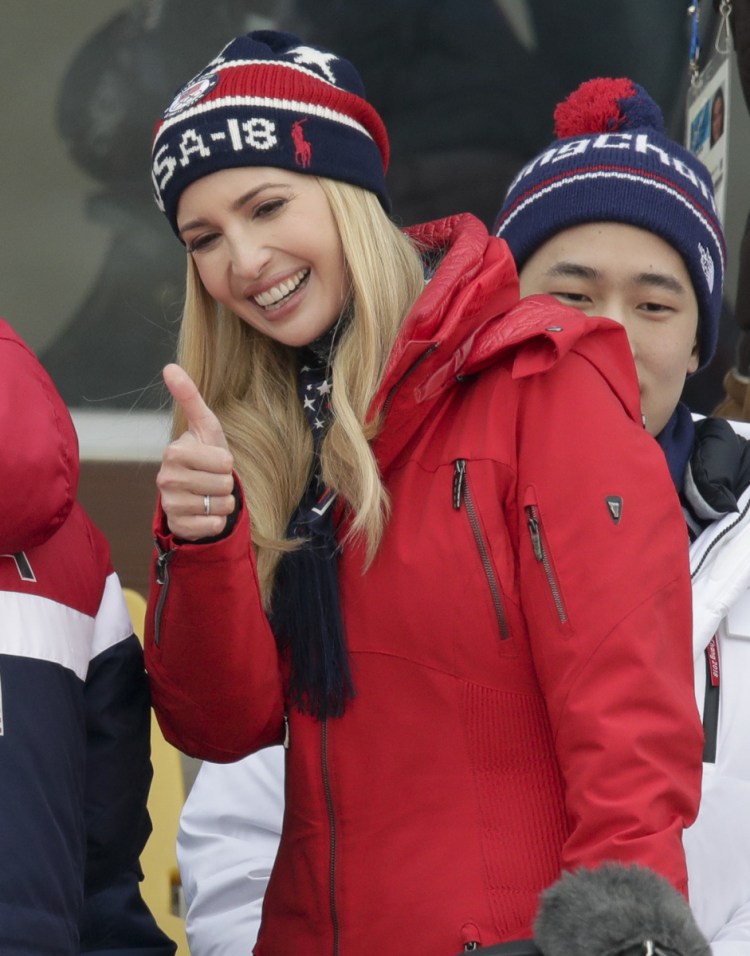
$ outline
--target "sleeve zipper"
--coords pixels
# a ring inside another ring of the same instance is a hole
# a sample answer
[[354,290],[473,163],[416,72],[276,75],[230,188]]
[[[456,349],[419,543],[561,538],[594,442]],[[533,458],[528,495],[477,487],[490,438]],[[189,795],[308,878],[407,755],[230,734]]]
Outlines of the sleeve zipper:
[[158,555],[156,560],[155,573],[156,582],[160,587],[160,591],[155,609],[154,622],[154,642],[157,647],[160,643],[160,629],[162,614],[166,598],[169,585],[169,564],[174,554],[173,550],[163,551],[157,540],[156,545]]

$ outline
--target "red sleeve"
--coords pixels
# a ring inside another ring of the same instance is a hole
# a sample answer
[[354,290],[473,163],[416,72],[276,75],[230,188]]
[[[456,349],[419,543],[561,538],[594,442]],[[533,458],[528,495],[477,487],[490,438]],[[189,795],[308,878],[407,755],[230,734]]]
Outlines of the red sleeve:
[[[565,868],[595,865],[608,859],[649,865],[685,893],[687,879],[681,832],[696,816],[701,784],[702,733],[694,697],[691,643],[691,594],[686,527],[662,451],[640,424],[635,371],[624,334],[602,331],[585,337],[564,361],[544,375],[529,377],[523,384],[517,424],[519,467],[518,502],[522,600],[530,631],[535,664],[546,701],[564,781],[570,833],[562,855]],[[610,385],[613,380],[626,387],[619,397]]]
[[153,564],[145,631],[145,655],[154,706],[164,737],[186,754],[216,762],[231,762],[283,738],[283,689],[275,640],[262,606],[250,539],[247,508],[243,506],[231,535],[214,543],[178,544],[161,530],[164,526],[162,510],[157,506],[155,532],[159,550],[168,556],[162,564],[157,556]]

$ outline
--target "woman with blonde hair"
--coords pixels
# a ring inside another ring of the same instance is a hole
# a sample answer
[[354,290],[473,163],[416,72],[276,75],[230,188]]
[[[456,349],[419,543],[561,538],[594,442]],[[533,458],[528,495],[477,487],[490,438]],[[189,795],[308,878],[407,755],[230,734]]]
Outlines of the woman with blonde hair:
[[538,296],[519,304],[517,275],[506,245],[469,214],[400,231],[388,218],[388,137],[350,62],[290,35],[268,31],[237,38],[179,92],[155,128],[152,169],[157,200],[188,253],[189,278],[178,365],[166,366],[165,380],[175,403],[175,428],[158,476],[157,544],[147,628],[147,664],[160,723],[170,741],[194,756],[225,763],[280,742],[286,747],[284,824],[265,900],[256,956],[456,952],[530,936],[539,893],[566,869],[613,860],[650,866],[687,892],[681,832],[695,816],[700,784],[701,736],[692,693],[688,570],[681,513],[660,449],[643,429],[636,376],[623,329]]
[[[219,414],[244,486],[253,489],[253,539],[257,548],[262,592],[268,604],[273,576],[281,555],[291,546],[287,533],[288,516],[303,494],[310,474],[313,440],[301,405],[297,400],[297,354],[222,307],[217,314],[216,304],[202,284],[194,258],[188,264],[187,294],[179,344],[180,364],[191,376],[209,406]],[[335,330],[336,349],[330,351],[331,374],[341,385],[331,394],[332,416],[320,453],[326,484],[337,489],[355,507],[352,531],[365,533],[371,554],[376,550],[387,511],[387,498],[369,442],[377,429],[365,419],[403,318],[423,288],[424,277],[417,247],[388,219],[374,194],[341,182],[320,179],[318,185],[328,201],[347,266],[347,314],[342,313]],[[173,430],[176,437],[186,429],[186,420],[178,407]],[[286,457],[286,469],[279,470],[276,463]]]

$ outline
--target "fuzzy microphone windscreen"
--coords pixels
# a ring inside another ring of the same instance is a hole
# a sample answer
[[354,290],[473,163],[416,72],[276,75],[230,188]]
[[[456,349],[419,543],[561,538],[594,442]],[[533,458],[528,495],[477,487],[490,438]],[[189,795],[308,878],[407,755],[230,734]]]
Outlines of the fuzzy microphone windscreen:
[[710,947],[697,925],[687,902],[665,879],[646,867],[611,863],[594,869],[581,869],[564,875],[543,894],[534,928],[536,942],[546,956],[702,956],[711,956]]

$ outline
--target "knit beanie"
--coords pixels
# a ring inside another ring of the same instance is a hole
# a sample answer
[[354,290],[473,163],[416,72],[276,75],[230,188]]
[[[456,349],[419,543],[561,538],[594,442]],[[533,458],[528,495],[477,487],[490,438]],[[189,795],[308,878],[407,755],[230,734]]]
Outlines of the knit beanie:
[[304,45],[296,35],[273,31],[257,31],[235,38],[195,77],[178,92],[155,127],[152,150],[152,179],[157,202],[177,234],[176,213],[180,193],[191,183],[215,171],[231,167],[260,166],[274,167],[355,184],[375,193],[387,212],[391,209],[384,180],[390,154],[387,134],[380,116],[365,99],[362,80],[351,63],[321,48]]
[[699,307],[699,367],[709,363],[717,343],[724,278],[726,251],[709,172],[695,156],[665,134],[662,111],[641,86],[628,79],[597,78],[584,83],[556,108],[554,115],[557,140],[527,164],[510,185],[494,227],[495,234],[507,241],[519,270],[541,244],[565,229],[588,222],[617,222],[635,226],[658,235],[681,254],[690,275]]

